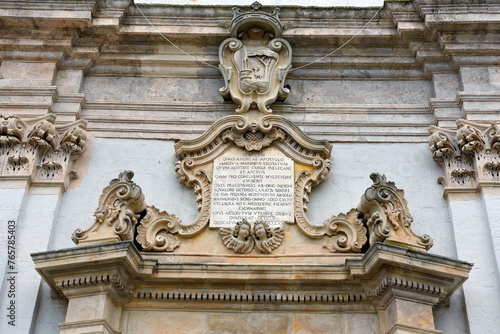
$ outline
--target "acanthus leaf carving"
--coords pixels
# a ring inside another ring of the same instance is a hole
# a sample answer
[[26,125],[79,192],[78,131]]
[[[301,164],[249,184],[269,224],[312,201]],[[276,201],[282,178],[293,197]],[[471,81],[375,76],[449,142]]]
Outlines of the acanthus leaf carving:
[[[477,123],[461,119],[457,120],[457,130],[451,130],[439,128],[434,126],[430,128],[429,144],[435,161],[439,163],[444,169],[445,176],[439,179],[439,182],[445,185],[445,193],[451,190],[458,191],[465,188],[475,191],[480,183],[496,182],[500,182],[500,123]],[[447,145],[450,149],[442,149]]]
[[428,250],[433,244],[432,240],[428,235],[418,236],[412,231],[411,226],[413,219],[409,211],[403,190],[397,188],[393,182],[387,181],[386,177],[377,173],[373,173],[369,176],[373,181],[373,185],[367,189],[362,197],[357,209],[363,216],[363,220],[368,228],[370,246],[377,242],[385,242],[392,243],[420,250]]
[[56,116],[52,114],[49,114],[36,124],[31,131],[28,136],[28,142],[35,147],[44,150],[52,150],[56,149],[58,142],[58,135],[56,130],[55,123]]
[[[24,121],[15,116],[6,116],[0,115],[1,122],[0,131],[0,176],[31,179],[32,183],[47,186],[60,186],[65,190],[69,184],[69,180],[75,178],[76,172],[71,169],[73,161],[85,150],[86,128],[86,121],[81,120],[61,126],[54,125],[56,117],[53,113],[41,117]],[[29,124],[34,124],[33,128],[29,130]]]
[[160,212],[155,206],[148,206],[146,209],[146,214],[142,219],[137,228],[138,234],[136,240],[142,247],[144,251],[162,251],[171,252],[178,247],[180,242],[178,238],[171,233],[171,232],[180,222],[179,218],[175,215],[171,215],[164,211]]
[[141,188],[132,181],[134,173],[130,171],[125,171],[120,173],[118,178],[112,180],[109,185],[104,189],[99,201],[99,205],[94,214],[95,218],[95,222],[89,229],[85,230],[78,229],[72,234],[72,239],[78,246],[98,243],[120,241],[133,239],[134,231],[135,226],[139,217],[139,213],[146,209],[146,205]]

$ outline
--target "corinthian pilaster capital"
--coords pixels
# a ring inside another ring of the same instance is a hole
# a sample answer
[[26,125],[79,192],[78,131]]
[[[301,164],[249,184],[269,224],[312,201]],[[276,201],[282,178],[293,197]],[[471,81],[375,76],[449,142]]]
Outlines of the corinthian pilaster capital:
[[56,186],[66,190],[69,184],[69,180],[76,177],[77,173],[71,169],[74,160],[84,151],[86,142],[86,121],[81,120],[61,126],[55,124],[56,114],[49,114],[39,118],[22,120],[18,116],[0,115],[0,180],[5,179],[26,180],[32,184],[42,186]]
[[457,129],[453,130],[445,129],[433,126],[430,129],[429,145],[434,159],[444,170],[445,176],[438,180],[445,186],[445,192],[453,191],[457,192],[468,191],[476,191],[479,186],[484,185],[500,185],[500,123],[477,123],[461,119],[457,120]]

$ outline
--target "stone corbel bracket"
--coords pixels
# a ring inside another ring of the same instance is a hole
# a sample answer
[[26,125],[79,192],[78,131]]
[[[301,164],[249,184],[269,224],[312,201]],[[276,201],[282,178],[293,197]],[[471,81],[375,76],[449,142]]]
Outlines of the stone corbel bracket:
[[374,183],[371,187],[367,189],[362,197],[357,209],[363,216],[363,223],[367,226],[369,234],[369,242],[370,246],[377,242],[382,242],[394,244],[417,250],[427,250],[432,247],[433,243],[432,239],[427,235],[418,236],[412,231],[411,226],[413,219],[409,211],[403,190],[396,188],[395,183],[387,181],[385,175],[381,175],[373,172],[370,176]]
[[0,115],[0,179],[27,180],[32,184],[38,186],[61,187],[64,191],[68,188],[70,180],[77,177],[77,173],[71,169],[74,160],[78,158],[84,150],[86,145],[86,131],[87,121],[81,120],[60,126],[55,125],[56,114],[49,114],[39,118],[23,120],[16,116]]
[[445,186],[445,195],[451,192],[476,192],[480,186],[484,185],[491,186],[496,186],[500,184],[500,123],[482,124],[460,119],[457,122],[457,130],[451,130],[432,126],[429,130],[430,134],[429,141],[429,145],[434,159],[444,170],[445,176],[437,180]]
[[72,239],[76,244],[80,246],[128,240],[133,240],[135,229],[137,222],[140,217],[139,213],[146,209],[146,205],[144,195],[140,187],[135,184],[132,180],[134,174],[129,170],[119,174],[118,178],[114,179],[110,182],[109,186],[104,189],[99,201],[99,205],[94,214],[95,218],[94,224],[88,229],[84,231],[79,229],[73,232]]

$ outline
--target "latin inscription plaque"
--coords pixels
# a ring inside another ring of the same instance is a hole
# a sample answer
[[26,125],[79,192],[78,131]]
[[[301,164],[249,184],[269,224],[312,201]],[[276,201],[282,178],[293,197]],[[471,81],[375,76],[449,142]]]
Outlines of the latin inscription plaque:
[[257,219],[267,221],[270,226],[281,226],[284,221],[293,221],[294,217],[293,204],[294,182],[294,162],[277,149],[271,147],[258,152],[251,152],[236,148],[232,148],[216,159],[213,166],[213,174],[210,228],[230,227],[244,218],[253,223]]

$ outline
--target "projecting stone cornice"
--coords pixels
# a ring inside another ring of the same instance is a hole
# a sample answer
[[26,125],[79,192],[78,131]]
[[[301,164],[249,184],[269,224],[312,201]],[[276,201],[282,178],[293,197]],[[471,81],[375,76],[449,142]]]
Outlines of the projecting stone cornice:
[[[362,258],[346,260],[345,264],[326,265],[312,259],[306,264],[284,264],[268,263],[267,258],[255,259],[250,263],[242,261],[235,263],[199,262],[194,257],[190,263],[163,262],[151,254],[140,253],[131,242],[118,242],[109,244],[82,247],[32,254],[36,269],[54,291],[64,297],[71,298],[94,291],[101,291],[102,287],[109,287],[118,301],[140,304],[142,300],[152,303],[164,303],[169,301],[212,302],[206,306],[218,308],[237,303],[289,303],[297,306],[303,303],[353,305],[360,304],[376,306],[383,303],[383,297],[388,292],[404,291],[408,295],[434,305],[451,295],[467,278],[472,265],[465,262],[386,244],[375,243]],[[295,287],[307,285],[307,291],[301,291]],[[172,289],[159,285],[168,282]]]

